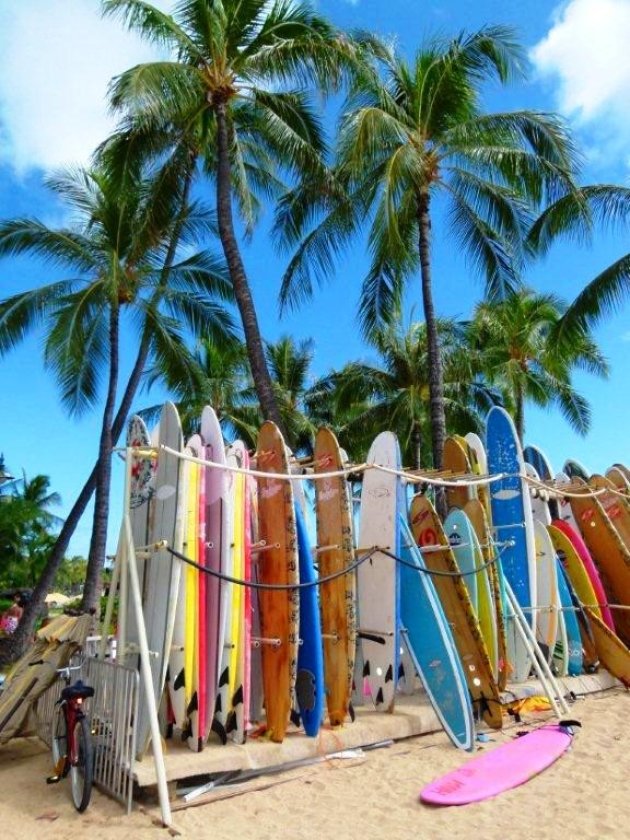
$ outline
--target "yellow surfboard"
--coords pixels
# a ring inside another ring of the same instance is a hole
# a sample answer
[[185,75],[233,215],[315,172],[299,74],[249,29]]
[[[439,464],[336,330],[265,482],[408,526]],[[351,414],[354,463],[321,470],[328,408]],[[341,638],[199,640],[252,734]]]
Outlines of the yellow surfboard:
[[[467,474],[471,473],[471,466],[467,455],[467,451],[461,443],[454,437],[447,437],[444,442],[443,459],[443,468],[457,474]],[[466,503],[471,497],[471,488],[465,487],[447,487],[445,489],[448,508],[456,507],[462,509]]]

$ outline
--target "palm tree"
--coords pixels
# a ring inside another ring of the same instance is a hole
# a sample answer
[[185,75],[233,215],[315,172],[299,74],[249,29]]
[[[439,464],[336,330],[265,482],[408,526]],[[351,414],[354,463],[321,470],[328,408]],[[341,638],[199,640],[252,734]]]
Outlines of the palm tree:
[[565,304],[553,295],[536,293],[528,289],[520,289],[498,303],[483,302],[476,307],[469,331],[470,341],[478,356],[478,361],[488,380],[505,392],[513,409],[518,436],[523,440],[525,424],[525,404],[528,399],[540,406],[556,405],[574,429],[581,434],[586,434],[590,424],[590,408],[585,398],[576,391],[571,382],[572,371],[581,369],[600,376],[607,376],[609,366],[586,328],[575,331],[571,343],[559,343],[556,338],[556,331],[566,309]]
[[[255,449],[262,418],[251,376],[246,347],[239,340],[219,341],[215,338],[203,337],[197,343],[191,354],[192,366],[186,370],[183,380],[179,370],[173,370],[168,367],[159,366],[148,372],[148,384],[162,379],[173,396],[179,412],[185,436],[188,437],[198,431],[201,414],[204,406],[211,405],[217,413],[225,438],[229,440],[241,439],[249,446]],[[148,424],[158,419],[163,406],[159,404],[138,412]]]
[[295,452],[312,452],[316,428],[308,412],[308,396],[312,383],[311,368],[314,352],[314,342],[310,340],[296,341],[293,337],[286,335],[280,337],[277,341],[268,343],[266,349],[267,358],[286,435],[287,442]]
[[[626,235],[630,221],[630,188],[614,185],[592,185],[582,187],[577,191],[559,199],[544,211],[533,225],[528,238],[529,245],[538,253],[546,253],[554,241],[560,236],[571,236],[581,241],[591,238],[596,222],[604,226],[620,228]],[[630,296],[630,253],[626,253],[590,281],[566,309],[556,331],[556,339],[571,344],[574,331],[580,332],[593,326],[607,313],[619,309]]]
[[[18,219],[0,224],[0,255],[31,253],[66,269],[72,279],[59,280],[0,301],[0,352],[6,352],[42,321],[47,328],[44,361],[57,377],[63,402],[71,413],[78,414],[99,401],[101,377],[107,375],[97,467],[95,471],[96,500],[88,571],[83,602],[87,609],[97,600],[99,575],[104,553],[107,526],[112,447],[121,430],[120,413],[124,402],[126,414],[147,358],[166,360],[174,368],[186,369],[190,357],[185,345],[186,332],[224,334],[232,332],[231,320],[217,298],[231,295],[221,261],[204,250],[175,263],[176,242],[196,241],[200,230],[211,230],[211,217],[201,205],[189,205],[186,186],[178,192],[160,170],[153,178],[143,179],[130,170],[121,182],[96,169],[65,172],[47,182],[75,214],[72,228],[53,229],[34,219]],[[119,345],[121,329],[136,328],[141,347],[116,417],[116,401],[119,384]],[[56,547],[35,594],[44,596],[67,545]]]
[[323,90],[338,84],[342,70],[354,61],[352,44],[304,3],[280,0],[181,0],[172,18],[142,0],[104,0],[104,13],[121,17],[129,28],[170,49],[173,59],[136,66],[120,76],[112,86],[112,105],[127,112],[135,129],[152,152],[187,148],[195,159],[201,159],[205,172],[215,179],[219,234],[242,322],[253,379],[264,416],[283,426],[266,360],[253,297],[236,235],[234,203],[238,208],[246,233],[251,233],[259,208],[259,195],[274,196],[283,190],[282,174],[292,175],[308,167],[321,168],[319,157],[325,150],[320,123],[305,87],[313,81]]
[[[373,334],[370,343],[378,355],[377,363],[354,362],[320,380],[313,388],[309,398],[310,408],[315,415],[325,406],[330,414],[326,419],[355,458],[363,459],[371,441],[378,432],[385,428],[396,432],[400,442],[404,461],[417,469],[427,462],[430,424],[429,403],[429,362],[427,329],[424,323],[411,323],[406,330],[398,323],[382,329]],[[501,402],[500,394],[487,385],[474,366],[475,357],[470,351],[465,330],[457,322],[440,320],[438,324],[444,365],[444,398],[447,427],[450,433],[464,433],[482,428],[484,417],[491,405]]]
[[[431,233],[435,205],[442,200],[449,213],[449,231],[455,238],[457,247],[470,256],[473,266],[485,274],[487,295],[497,300],[516,285],[513,257],[518,254],[528,218],[526,201],[538,206],[571,189],[576,155],[565,129],[557,117],[528,111],[485,114],[480,105],[481,86],[494,79],[505,84],[520,68],[521,53],[510,30],[495,25],[445,43],[433,42],[420,49],[411,63],[387,50],[377,54],[384,74],[381,82],[366,74],[359,79],[346,105],[340,126],[337,169],[325,185],[311,181],[283,201],[277,223],[285,247],[301,242],[283,281],[282,303],[294,304],[312,292],[314,283],[326,280],[337,252],[351,241],[357,228],[368,218],[371,267],[364,281],[360,316],[365,334],[392,317],[401,299],[405,283],[419,268],[430,365],[429,391],[433,463],[440,467],[445,433],[444,381],[433,292]],[[316,212],[325,216],[310,232],[308,226]]]

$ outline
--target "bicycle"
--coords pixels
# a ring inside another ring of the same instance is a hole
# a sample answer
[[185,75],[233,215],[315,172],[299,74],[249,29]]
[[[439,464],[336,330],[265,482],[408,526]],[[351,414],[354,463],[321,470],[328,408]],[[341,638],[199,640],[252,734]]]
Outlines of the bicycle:
[[55,784],[70,774],[72,800],[77,811],[82,812],[87,808],[90,800],[93,782],[94,751],[90,724],[83,708],[84,701],[94,695],[94,689],[79,680],[71,685],[71,672],[81,669],[79,665],[57,669],[57,673],[64,679],[66,685],[55,705],[52,724],[52,753],[54,774],[46,779],[48,784]]

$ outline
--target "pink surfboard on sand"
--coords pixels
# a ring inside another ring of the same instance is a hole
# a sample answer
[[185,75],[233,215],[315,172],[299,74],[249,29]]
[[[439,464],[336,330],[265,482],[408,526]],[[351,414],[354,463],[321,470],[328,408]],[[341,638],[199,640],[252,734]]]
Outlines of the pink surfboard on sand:
[[568,522],[561,520],[555,520],[552,524],[564,533],[571,542],[584,566],[591,583],[601,610],[603,620],[610,629],[615,633],[615,628],[613,616],[608,604],[608,600],[597,568],[592,558],[588,548],[581,535]]
[[542,727],[470,760],[454,771],[432,782],[421,791],[420,798],[423,802],[440,806],[461,805],[481,801],[523,784],[556,761],[569,747],[574,733],[568,725],[550,725]]

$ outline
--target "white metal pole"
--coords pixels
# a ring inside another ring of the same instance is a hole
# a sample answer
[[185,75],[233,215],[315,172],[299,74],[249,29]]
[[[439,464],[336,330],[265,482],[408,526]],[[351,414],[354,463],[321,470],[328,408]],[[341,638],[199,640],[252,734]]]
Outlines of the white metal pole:
[[559,706],[564,714],[570,713],[569,707],[565,700],[560,686],[552,672],[546,659],[542,652],[514,594],[509,583],[505,581],[507,595],[517,629],[533,662],[534,667],[545,689],[549,695],[549,699],[558,717],[562,717],[557,710],[554,702],[553,695],[557,696]]
[[127,562],[131,587],[131,592],[136,620],[140,653],[141,674],[144,686],[145,701],[150,723],[152,746],[155,767],[158,792],[162,815],[162,821],[165,826],[170,826],[172,821],[160,731],[158,719],[158,710],[155,697],[150,660],[150,656],[142,606],[141,594],[130,522],[126,512],[124,518],[125,533],[128,555]]

